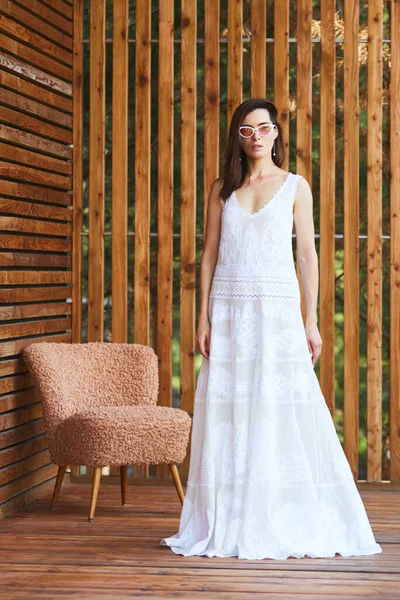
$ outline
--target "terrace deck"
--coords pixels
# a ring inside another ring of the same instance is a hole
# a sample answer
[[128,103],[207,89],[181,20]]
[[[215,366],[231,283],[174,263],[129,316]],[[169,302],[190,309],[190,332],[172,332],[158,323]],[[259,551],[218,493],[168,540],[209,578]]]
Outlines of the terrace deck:
[[159,546],[160,539],[177,531],[180,511],[180,505],[175,489],[169,486],[131,485],[128,489],[128,505],[120,507],[119,486],[102,484],[93,524],[87,521],[90,486],[85,484],[67,484],[62,488],[57,509],[50,511],[48,496],[0,521],[0,596],[2,600],[29,599],[51,600],[65,598],[121,600],[131,598],[168,598],[238,600],[253,598],[332,600],[400,598],[400,486],[359,486],[377,541],[382,545],[383,553],[375,556],[325,559],[299,559],[250,561],[231,558],[184,557],[173,553],[169,548]]

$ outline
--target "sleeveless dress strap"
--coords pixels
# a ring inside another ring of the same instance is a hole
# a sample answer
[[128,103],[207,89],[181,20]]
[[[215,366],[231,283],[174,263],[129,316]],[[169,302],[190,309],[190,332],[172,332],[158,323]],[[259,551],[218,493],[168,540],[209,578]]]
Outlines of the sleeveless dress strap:
[[293,208],[298,182],[302,179],[304,179],[304,177],[298,174],[297,173],[293,179],[291,198],[291,203]]

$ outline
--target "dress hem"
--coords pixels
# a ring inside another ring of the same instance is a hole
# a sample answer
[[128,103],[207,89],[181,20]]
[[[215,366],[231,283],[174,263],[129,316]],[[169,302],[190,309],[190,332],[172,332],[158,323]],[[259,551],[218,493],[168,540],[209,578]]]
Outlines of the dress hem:
[[299,553],[294,551],[284,556],[274,556],[270,555],[264,556],[245,556],[238,554],[228,554],[215,552],[209,553],[205,552],[201,552],[193,554],[180,549],[176,546],[174,546],[164,538],[160,543],[160,547],[168,547],[175,553],[186,557],[189,556],[204,556],[210,558],[217,557],[221,558],[236,557],[240,560],[262,560],[266,559],[279,560],[285,560],[289,558],[334,558],[337,554],[344,558],[352,556],[363,556],[379,554],[383,552],[381,545],[377,544],[367,548],[356,549],[348,551],[342,550],[344,551],[337,550],[328,554],[324,554],[322,555],[311,552]]

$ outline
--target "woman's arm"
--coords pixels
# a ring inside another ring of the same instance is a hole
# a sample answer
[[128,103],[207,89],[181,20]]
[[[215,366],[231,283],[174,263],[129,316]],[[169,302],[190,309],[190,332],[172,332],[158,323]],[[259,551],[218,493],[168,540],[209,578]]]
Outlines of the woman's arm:
[[321,353],[322,341],[318,330],[317,323],[318,279],[318,258],[315,246],[314,233],[313,208],[313,201],[311,189],[306,179],[302,178],[298,183],[296,191],[294,207],[294,216],[297,245],[297,254],[303,286],[306,311],[306,322],[305,327],[309,348],[313,355],[312,361],[314,366]]
[[219,195],[222,185],[222,179],[218,178],[213,182],[209,196],[208,203],[206,229],[203,250],[200,262],[200,290],[198,325],[196,340],[200,352],[205,358],[209,359],[209,348],[211,327],[209,321],[208,312],[209,296],[218,255],[220,236],[222,208]]

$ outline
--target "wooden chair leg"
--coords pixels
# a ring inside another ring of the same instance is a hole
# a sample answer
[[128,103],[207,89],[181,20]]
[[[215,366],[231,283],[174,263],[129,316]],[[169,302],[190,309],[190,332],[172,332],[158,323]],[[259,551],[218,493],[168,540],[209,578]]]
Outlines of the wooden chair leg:
[[58,497],[66,470],[66,466],[59,466],[56,480],[52,498],[51,505],[51,509],[54,509],[56,505]]
[[182,505],[183,505],[184,497],[184,493],[181,482],[178,470],[176,465],[174,464],[169,464],[169,468],[176,488],[181,504]]
[[97,499],[98,493],[101,477],[101,471],[102,471],[101,467],[95,468],[93,473],[92,488],[90,507],[89,516],[89,522],[92,522],[96,506]]
[[121,502],[124,507],[126,503],[127,479],[128,467],[127,465],[122,465],[120,468],[121,489]]

